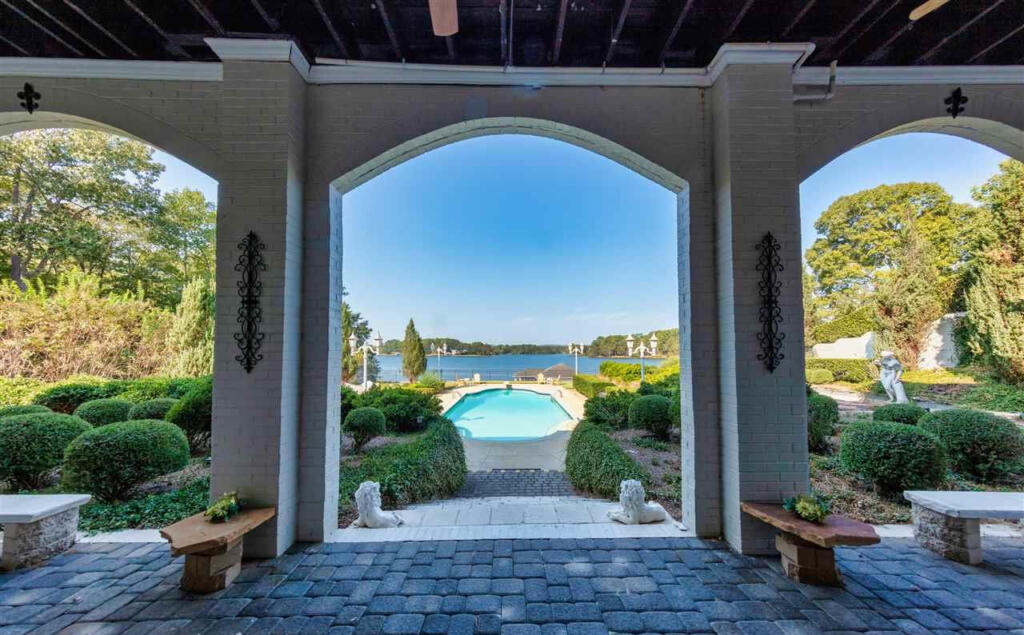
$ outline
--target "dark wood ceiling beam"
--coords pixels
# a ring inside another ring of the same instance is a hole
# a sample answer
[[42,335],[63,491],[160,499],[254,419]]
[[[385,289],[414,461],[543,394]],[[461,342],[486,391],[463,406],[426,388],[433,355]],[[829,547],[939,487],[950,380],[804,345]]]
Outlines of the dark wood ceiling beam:
[[[860,11],[836,36],[830,44],[825,49],[822,53],[821,57],[828,59],[829,55],[853,27],[861,21],[881,0],[871,0],[865,8]],[[865,28],[860,31],[833,57],[838,58],[854,43],[867,32],[892,9],[900,2],[896,0],[884,11],[869,24]]]
[[16,6],[7,0],[0,0],[2,4],[19,15],[28,22],[43,32],[52,39],[58,42],[67,49],[73,52],[80,57],[84,57],[84,53],[69,43]]
[[909,21],[905,24],[894,33],[884,42],[869,53],[860,60],[862,63],[866,60],[870,61],[876,59],[879,54],[889,50],[892,45],[901,37],[912,29],[915,22]]
[[746,0],[746,1],[739,12],[735,17],[721,38],[722,43],[727,43],[729,39],[738,27],[749,10],[752,6],[755,0]]
[[60,19],[42,7],[34,0],[24,0],[40,13],[44,15],[54,23],[63,29],[63,30],[100,56],[105,58],[110,56],[86,39]]
[[937,44],[916,59],[913,63],[920,64],[934,56],[944,46],[950,41],[958,36],[989,13],[1001,5],[1006,0],[997,0],[977,14],[971,19],[964,23],[956,30],[940,40]]
[[569,0],[561,0],[557,18],[554,38],[552,48],[551,62],[554,66],[558,64],[562,44],[566,17]]
[[164,30],[149,16],[131,0],[123,0],[123,2],[137,14],[154,30],[162,37],[172,52],[189,59],[193,58],[186,50],[172,40]]
[[261,0],[250,0],[251,4],[256,12],[258,13],[266,25],[273,31],[277,31],[280,27],[279,21],[269,15],[269,14],[262,5]]
[[310,0],[319,14],[324,25],[328,31],[332,39],[344,58],[350,58],[349,50],[341,38],[332,21],[326,11],[321,0]]
[[664,41],[658,56],[657,62],[658,66],[662,66],[672,44],[694,4],[694,0],[687,0],[681,9],[677,16]]
[[95,20],[87,13],[70,0],[63,0],[65,4],[107,37],[132,56],[138,58],[139,56],[132,48],[128,46],[122,41],[102,25]]
[[2,42],[26,56],[31,56],[31,53],[21,46],[4,36],[0,34],[0,42]]
[[817,0],[807,0],[799,12],[783,30],[781,33],[781,37],[787,37],[789,34],[815,4]]
[[396,61],[404,61],[404,55],[396,32],[390,18],[385,4],[385,0],[373,0],[376,6],[390,41],[392,49],[396,57]]
[[969,58],[966,63],[970,64],[981,59],[991,51],[1024,30],[1024,24],[1021,24],[1008,33]]
[[604,60],[604,64],[610,64],[612,59],[627,17],[632,0],[623,0],[621,8],[619,12],[618,18],[612,32],[606,55]]
[[226,31],[210,10],[203,2],[202,0],[188,0],[189,3],[195,10],[217,34],[223,36]]

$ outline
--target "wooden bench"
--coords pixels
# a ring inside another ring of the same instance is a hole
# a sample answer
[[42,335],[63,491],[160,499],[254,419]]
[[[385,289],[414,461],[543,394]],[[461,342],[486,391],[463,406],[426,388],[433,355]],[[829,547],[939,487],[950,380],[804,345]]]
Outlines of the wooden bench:
[[1024,493],[1012,492],[904,491],[904,498],[911,502],[915,538],[920,545],[948,559],[971,565],[981,564],[983,558],[981,544],[980,521],[984,519],[1018,520],[1024,517]]
[[741,508],[743,512],[780,530],[780,534],[776,536],[776,547],[780,552],[783,569],[787,576],[799,582],[808,584],[838,586],[843,583],[836,567],[833,547],[839,546],[863,546],[877,543],[881,540],[871,525],[838,515],[829,515],[822,524],[812,523],[803,519],[775,504],[743,502]]
[[276,513],[274,507],[243,509],[225,523],[211,523],[200,513],[160,530],[160,535],[171,543],[172,556],[185,555],[185,564],[180,588],[195,593],[209,593],[225,588],[230,585],[240,572],[243,547],[242,542],[244,535],[273,517]]
[[0,569],[10,570],[39,563],[70,548],[76,541],[80,506],[92,499],[89,495],[73,494],[57,495],[0,495],[0,521],[5,527]]

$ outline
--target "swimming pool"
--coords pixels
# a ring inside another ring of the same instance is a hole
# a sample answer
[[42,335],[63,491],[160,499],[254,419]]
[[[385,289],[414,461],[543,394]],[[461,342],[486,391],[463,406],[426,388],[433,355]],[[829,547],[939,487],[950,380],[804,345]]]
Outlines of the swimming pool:
[[554,433],[554,428],[572,418],[552,396],[527,390],[513,389],[491,389],[465,395],[446,411],[445,416],[451,420],[464,438],[492,441],[511,441],[535,439]]

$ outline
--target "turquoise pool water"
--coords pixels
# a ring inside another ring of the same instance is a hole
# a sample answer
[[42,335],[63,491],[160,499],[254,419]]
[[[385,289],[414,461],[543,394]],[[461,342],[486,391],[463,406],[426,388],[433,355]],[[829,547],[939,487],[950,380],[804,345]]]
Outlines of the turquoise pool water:
[[551,396],[527,390],[491,389],[463,396],[445,414],[455,425],[464,438],[494,441],[514,441],[535,439],[546,436],[552,432],[552,428],[572,418]]

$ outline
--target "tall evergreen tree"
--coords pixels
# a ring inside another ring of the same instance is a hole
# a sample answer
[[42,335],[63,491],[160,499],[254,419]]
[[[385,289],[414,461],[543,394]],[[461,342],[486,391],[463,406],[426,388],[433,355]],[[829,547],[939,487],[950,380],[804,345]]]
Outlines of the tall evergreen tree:
[[402,349],[403,367],[403,372],[410,382],[414,382],[426,369],[427,364],[425,352],[422,341],[416,329],[414,322],[411,318],[406,328]]
[[211,374],[213,365],[215,305],[215,295],[209,280],[198,278],[188,283],[183,290],[181,301],[176,309],[167,338],[167,349],[168,361],[162,369],[163,373],[173,376],[198,376]]

